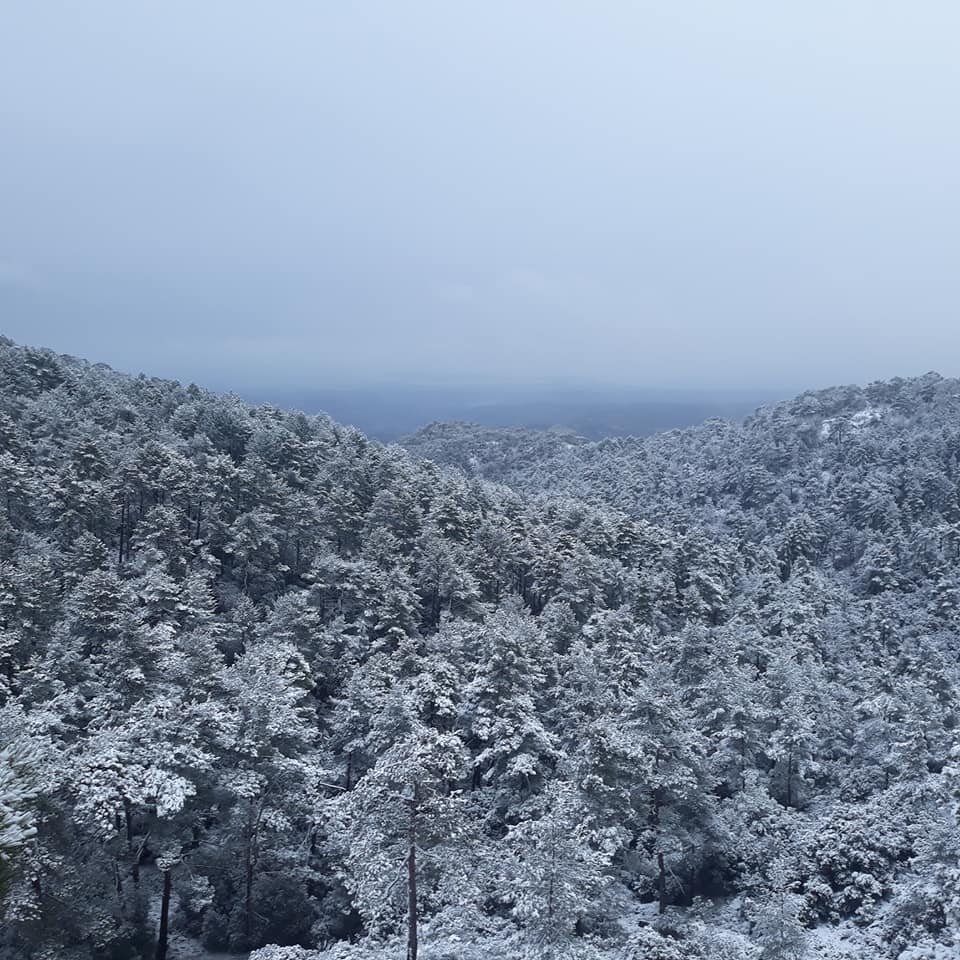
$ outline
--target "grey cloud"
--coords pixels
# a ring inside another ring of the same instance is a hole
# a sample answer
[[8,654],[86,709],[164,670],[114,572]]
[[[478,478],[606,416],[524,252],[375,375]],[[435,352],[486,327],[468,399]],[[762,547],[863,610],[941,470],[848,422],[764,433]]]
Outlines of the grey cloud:
[[960,135],[954,122],[960,79],[954,46],[960,15],[956,4],[811,3],[530,3],[194,4],[181,1],[162,4],[3,5],[0,21],[0,330],[24,342],[43,343],[130,369],[233,384],[399,381],[445,372],[451,379],[553,377],[644,385],[812,385],[955,368],[960,342],[956,225],[960,220]]

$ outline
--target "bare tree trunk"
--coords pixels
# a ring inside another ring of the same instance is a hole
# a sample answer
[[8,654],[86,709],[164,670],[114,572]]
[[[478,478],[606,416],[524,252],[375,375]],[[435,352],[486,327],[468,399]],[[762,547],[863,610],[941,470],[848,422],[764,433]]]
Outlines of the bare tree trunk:
[[124,541],[126,533],[127,505],[127,498],[124,491],[121,507],[119,534],[118,559],[118,567],[123,566],[124,556]]
[[161,905],[160,925],[155,956],[155,960],[167,960],[169,912],[172,888],[172,883],[169,869],[163,873],[163,887]]
[[418,954],[418,913],[417,890],[416,855],[416,821],[418,800],[416,794],[409,800],[410,808],[410,817],[407,864],[408,882],[408,931],[407,960],[417,960]]
[[244,936],[249,944],[251,923],[253,904],[252,888],[254,876],[253,849],[253,837],[248,835],[245,857],[245,885],[244,908]]
[[666,890],[666,876],[664,856],[662,852],[658,852],[657,856],[658,872],[658,913],[662,915],[666,912],[667,903]]

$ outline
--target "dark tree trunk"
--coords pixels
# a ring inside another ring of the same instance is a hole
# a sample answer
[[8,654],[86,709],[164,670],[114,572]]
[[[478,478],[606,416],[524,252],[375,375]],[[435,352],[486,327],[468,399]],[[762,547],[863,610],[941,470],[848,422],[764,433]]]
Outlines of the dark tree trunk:
[[253,895],[252,891],[254,875],[254,868],[252,844],[253,844],[252,838],[248,838],[245,861],[245,885],[244,908],[244,935],[249,945],[251,926],[251,921],[253,909]]
[[146,841],[145,837],[134,851],[133,838],[133,824],[131,806],[128,800],[124,799],[124,815],[126,838],[128,852],[131,857],[131,875],[135,887],[139,888],[140,876],[140,871],[139,867]]
[[658,874],[658,913],[662,915],[666,912],[667,903],[666,888],[666,876],[664,856],[662,852],[658,852],[657,856]]
[[121,509],[119,533],[118,562],[118,567],[123,565],[124,557],[124,543],[126,532],[127,502],[126,493],[124,493],[121,505]]
[[417,960],[418,954],[418,913],[417,890],[416,855],[416,835],[417,798],[415,794],[410,800],[410,818],[407,865],[408,883],[408,927],[407,960]]
[[168,937],[169,911],[172,889],[172,883],[169,869],[163,872],[163,884],[159,932],[155,956],[155,960],[167,960]]

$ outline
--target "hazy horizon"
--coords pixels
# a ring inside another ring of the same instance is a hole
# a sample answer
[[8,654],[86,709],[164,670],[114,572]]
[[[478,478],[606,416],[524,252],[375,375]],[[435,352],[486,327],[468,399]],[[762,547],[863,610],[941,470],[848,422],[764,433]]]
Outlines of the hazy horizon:
[[[850,384],[815,384],[764,388],[747,386],[714,388],[708,386],[668,387],[559,380],[516,382],[489,379],[455,383],[390,380],[337,384],[320,381],[304,384],[261,384],[226,380],[220,384],[215,378],[195,381],[202,388],[236,395],[248,402],[314,414],[325,413],[342,425],[355,427],[382,443],[400,440],[435,422],[467,422],[495,428],[563,429],[591,439],[619,436],[640,436],[693,426],[714,418],[739,421],[753,414],[758,408],[791,399],[810,390]],[[189,378],[158,370],[113,367],[122,373],[189,382]],[[23,346],[46,348],[68,353],[50,345],[28,343]],[[73,354],[93,363],[106,362],[95,357]]]
[[[310,414],[325,413],[343,425],[354,426],[378,441],[392,442],[413,434],[429,423],[459,421],[476,423],[486,427],[523,427],[535,429],[566,429],[593,439],[611,436],[643,436],[660,431],[696,425],[709,418],[743,419],[762,405],[789,398],[802,390],[746,388],[652,387],[554,380],[518,383],[492,380],[454,383],[398,381],[394,380],[336,385],[317,382],[305,385],[218,383],[213,379],[196,381],[202,388],[236,395],[253,404],[265,404]],[[107,364],[122,374],[186,381],[183,377],[150,369],[123,369]],[[50,345],[28,343],[21,345],[68,353]],[[95,357],[72,354],[92,363],[106,362]]]
[[948,378],[960,377],[960,371],[942,363],[925,368],[894,364],[888,374],[832,377],[820,371],[798,369],[788,378],[759,378],[753,382],[715,384],[698,378],[685,383],[681,378],[627,378],[566,374],[520,376],[495,370],[477,371],[462,377],[439,370],[424,372],[398,370],[358,371],[348,376],[337,370],[304,371],[297,377],[284,376],[282,370],[264,370],[245,366],[200,368],[186,356],[165,357],[145,344],[138,349],[116,351],[99,339],[96,331],[84,330],[42,340],[12,323],[0,324],[0,336],[5,336],[18,345],[49,350],[95,363],[104,363],[120,373],[196,383],[200,387],[217,392],[247,394],[256,402],[274,402],[267,399],[270,395],[289,396],[320,391],[333,394],[386,389],[474,392],[505,391],[513,394],[560,390],[572,393],[614,395],[695,396],[748,398],[756,396],[790,398],[806,392],[851,385],[865,386],[873,382],[899,378],[912,379],[932,373]]

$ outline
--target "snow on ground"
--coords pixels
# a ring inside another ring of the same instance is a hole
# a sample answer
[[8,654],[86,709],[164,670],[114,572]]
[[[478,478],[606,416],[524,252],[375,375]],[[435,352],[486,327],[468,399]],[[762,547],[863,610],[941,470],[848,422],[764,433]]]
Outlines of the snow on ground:
[[880,946],[871,935],[870,931],[858,927],[849,920],[840,924],[817,926],[808,932],[807,946],[810,960],[846,960],[850,958],[861,960],[881,955]]

